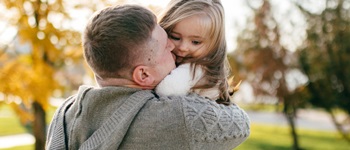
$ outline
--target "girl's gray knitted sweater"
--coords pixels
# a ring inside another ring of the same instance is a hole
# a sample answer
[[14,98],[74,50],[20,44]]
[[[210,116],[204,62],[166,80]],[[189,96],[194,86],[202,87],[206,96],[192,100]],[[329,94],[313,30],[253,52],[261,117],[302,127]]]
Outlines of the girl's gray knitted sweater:
[[163,97],[159,97],[149,90],[143,90],[121,87],[111,87],[97,88],[81,86],[77,94],[67,99],[57,110],[51,123],[49,128],[46,146],[47,149],[101,149],[105,150],[109,149],[146,150],[170,149],[179,150],[192,149],[196,150],[215,149],[220,150],[233,149],[244,141],[250,135],[249,120],[247,114],[236,105],[228,106],[220,105],[213,101],[200,97],[196,94],[192,94],[185,96]]

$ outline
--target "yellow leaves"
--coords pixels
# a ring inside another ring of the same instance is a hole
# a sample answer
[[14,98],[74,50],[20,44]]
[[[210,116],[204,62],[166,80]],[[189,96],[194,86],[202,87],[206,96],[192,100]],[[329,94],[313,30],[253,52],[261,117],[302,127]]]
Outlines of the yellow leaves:
[[19,62],[13,61],[12,62],[8,62],[0,71],[1,72],[0,76],[0,80],[3,84],[0,85],[0,90],[3,94],[8,95],[10,96],[6,99],[8,102],[15,101],[15,98],[11,97],[11,94],[12,95],[16,95],[25,103],[23,104],[29,105],[29,100],[30,94],[25,90],[27,85],[26,78],[28,78],[27,72],[25,67],[20,65]]
[[32,28],[32,25],[29,24],[29,17],[25,15],[24,15],[20,17],[19,21],[19,25],[17,26],[18,34],[22,45],[23,44],[26,42],[31,41],[37,39],[37,35],[36,37],[38,30],[36,28]]
[[[5,50],[1,49],[0,50],[0,62],[3,62],[7,60],[8,58],[9,60],[8,56],[5,52]],[[0,66],[1,68],[1,63]]]
[[29,108],[23,105],[19,105],[13,102],[10,103],[10,104],[13,109],[18,116],[19,116],[20,120],[20,121],[23,125],[28,124],[28,123],[33,121],[34,120],[34,116],[31,112],[30,114]]
[[38,61],[34,68],[33,73],[31,76],[31,82],[32,83],[27,86],[29,87],[34,100],[38,102],[46,109],[48,105],[48,100],[52,94],[52,93],[55,89],[59,88],[59,86],[56,82],[53,77],[54,71],[52,68],[45,63],[41,61]]
[[17,37],[20,41],[19,45],[29,44],[26,54],[25,52],[15,49],[21,46],[16,45],[10,50],[17,52],[16,55],[11,55],[4,54],[0,55],[0,83],[0,92],[5,95],[14,95],[20,98],[24,105],[29,106],[35,100],[45,107],[48,105],[48,100],[52,93],[54,91],[61,88],[55,78],[56,71],[57,71],[63,66],[67,59],[77,62],[82,59],[82,51],[80,47],[80,33],[78,32],[65,29],[60,29],[56,27],[47,19],[50,12],[60,14],[65,14],[61,0],[53,1],[48,3],[37,0],[28,1],[20,0],[9,0],[5,1],[0,1],[0,4],[5,4],[8,10],[15,10],[22,14],[12,18],[1,19],[4,21],[11,20],[16,20],[16,24],[12,24],[17,27]]
[[30,107],[32,101],[36,101],[40,103],[44,108],[48,107],[48,100],[52,94],[52,92],[59,87],[58,82],[57,84],[53,77],[54,72],[53,69],[41,60],[32,60],[30,55],[24,55],[26,56],[21,56],[17,59],[12,61],[5,64],[3,68],[0,69],[1,74],[0,75],[0,81],[6,84],[0,84],[0,90],[3,94],[8,95],[15,95],[19,97],[22,101],[24,105]]
[[[47,1],[39,0],[0,0],[0,5],[6,5],[6,10],[0,10],[4,13],[0,15],[0,22],[7,22],[8,26],[16,29],[16,35],[13,43],[3,43],[7,45],[6,50],[0,49],[0,103],[6,103],[11,105],[21,120],[22,124],[31,124],[36,119],[33,113],[38,103],[46,111],[49,105],[49,99],[54,96],[62,96],[69,93],[71,89],[76,89],[78,84],[80,85],[83,77],[79,74],[83,72],[82,69],[76,69],[72,62],[76,62],[81,63],[82,54],[80,33],[69,29],[68,23],[72,22],[70,19],[65,7],[68,5],[61,0]],[[70,67],[64,68],[66,66]]]
[[5,0],[3,1],[6,7],[9,8],[14,7],[18,5],[18,3],[23,2],[20,0]]

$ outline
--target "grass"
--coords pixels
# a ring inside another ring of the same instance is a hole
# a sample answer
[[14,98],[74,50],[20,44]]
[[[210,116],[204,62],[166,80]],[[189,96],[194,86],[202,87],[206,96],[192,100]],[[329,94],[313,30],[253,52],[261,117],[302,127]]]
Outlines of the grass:
[[19,134],[27,132],[27,131],[21,124],[19,118],[15,117],[16,116],[9,106],[5,105],[0,105],[0,136],[11,135],[15,134]]
[[[234,150],[290,150],[292,141],[289,132],[289,128],[285,126],[279,126],[268,124],[257,124],[253,123],[251,126],[251,134],[249,138],[242,144]],[[300,129],[298,129],[297,132],[299,136],[299,143],[301,147],[306,150],[346,150],[350,148],[350,143],[348,143],[340,137],[340,135],[335,132]],[[0,136],[16,134],[22,133],[26,132],[26,128],[22,127],[18,119],[10,108],[4,105],[0,105]],[[34,145],[27,145],[23,146],[15,147],[1,150],[23,150],[21,149],[29,150],[34,149]],[[52,108],[47,114],[47,122],[51,121],[51,118],[55,109],[56,108]]]
[[34,148],[35,150],[34,145],[25,145],[23,146],[18,146],[9,148],[1,149],[2,150],[34,150]]
[[[0,105],[0,136],[12,135],[17,134],[27,133],[29,131],[22,125],[21,124],[19,118],[18,118],[13,110],[7,105]],[[48,125],[50,122],[56,108],[52,107],[50,107],[48,112],[46,114],[46,121]]]
[[[289,133],[289,128],[284,126],[279,126],[263,124],[251,124],[251,134],[249,138],[242,144],[235,149],[238,150],[290,150],[292,146],[292,141],[291,137]],[[298,129],[297,133],[299,137],[299,144],[302,149],[309,150],[348,150],[350,146],[350,143],[348,143],[340,137],[340,135],[335,132],[327,131],[320,131],[312,130]]]

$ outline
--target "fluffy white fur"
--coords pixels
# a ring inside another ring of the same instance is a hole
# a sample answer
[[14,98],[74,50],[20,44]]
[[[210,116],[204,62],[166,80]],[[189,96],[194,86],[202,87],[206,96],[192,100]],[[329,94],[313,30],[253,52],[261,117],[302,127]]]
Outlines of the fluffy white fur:
[[189,93],[191,88],[192,88],[203,75],[202,69],[199,67],[196,68],[196,76],[193,81],[192,78],[192,71],[189,63],[185,64],[183,64],[174,69],[174,70],[159,83],[155,90],[158,95],[165,96],[172,96],[177,95],[175,96],[185,95]]
[[[182,64],[176,68],[167,76],[159,83],[155,90],[158,95],[163,96],[181,96],[186,95],[191,92],[191,88],[201,79],[203,75],[203,71],[201,67],[197,66],[195,69],[195,76],[193,80],[192,76],[193,70],[191,69],[190,64]],[[215,100],[219,98],[219,91],[217,86],[212,88],[206,89],[197,89],[193,91],[193,92],[198,94],[204,97],[207,97],[213,100]]]

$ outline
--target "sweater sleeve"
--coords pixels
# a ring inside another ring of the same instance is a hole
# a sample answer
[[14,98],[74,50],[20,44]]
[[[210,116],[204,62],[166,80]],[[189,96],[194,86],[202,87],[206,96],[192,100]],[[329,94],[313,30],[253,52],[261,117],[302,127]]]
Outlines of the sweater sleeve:
[[[56,111],[53,117],[48,129],[47,138],[46,142],[45,149],[50,150],[55,150],[68,149],[67,136],[65,132],[65,127],[66,129],[64,118],[65,120],[65,114],[66,112],[76,100],[78,96],[79,95],[72,95],[71,97],[67,98],[64,102]],[[78,89],[83,91],[87,91],[92,88],[90,87],[86,86],[82,86]]]
[[66,110],[75,100],[75,95],[70,97],[56,110],[56,111],[49,126],[47,136],[46,144],[45,149],[54,149],[56,150],[61,149],[65,149],[67,148],[66,141],[65,143],[66,138],[64,128],[64,117],[63,117]]
[[196,71],[194,79],[192,77],[192,73],[193,71],[189,63],[185,64],[182,64],[176,68],[158,84],[155,90],[158,95],[165,96],[183,96],[189,93],[191,89],[198,81],[203,75],[202,70],[200,67],[196,67]]
[[192,149],[233,149],[246,140],[250,133],[250,122],[248,116],[245,111],[241,109],[236,105],[225,106],[201,97],[196,96],[195,94],[191,94],[190,96],[184,97],[183,104],[184,115],[187,129],[188,129],[192,136]]

